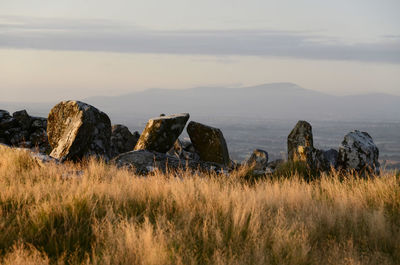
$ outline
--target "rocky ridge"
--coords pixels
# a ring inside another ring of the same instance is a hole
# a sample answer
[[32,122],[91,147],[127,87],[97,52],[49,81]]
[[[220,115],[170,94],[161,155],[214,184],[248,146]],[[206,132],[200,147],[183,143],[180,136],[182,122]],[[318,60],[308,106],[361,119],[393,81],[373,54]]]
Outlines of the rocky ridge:
[[[159,117],[150,119],[142,133],[135,132],[132,134],[126,126],[118,124],[111,126],[111,122],[107,114],[88,104],[77,101],[63,101],[53,107],[47,118],[32,117],[24,110],[15,112],[12,116],[6,110],[0,110],[0,143],[10,146],[34,149],[43,154],[51,154],[47,157],[40,155],[41,159],[61,162],[69,160],[78,161],[91,156],[96,156],[112,162],[119,166],[134,169],[136,173],[147,174],[155,170],[165,171],[169,169],[195,170],[224,172],[228,172],[240,165],[231,160],[226,142],[221,130],[195,121],[190,121],[186,128],[191,141],[183,140],[179,138],[190,117],[188,113],[169,115],[164,114]],[[309,169],[321,172],[327,172],[333,169],[344,171],[379,174],[379,151],[369,134],[365,132],[355,131],[346,135],[339,149],[321,150],[315,148],[314,144],[311,124],[305,121],[299,121],[287,137],[288,155],[288,161],[300,161],[305,163]],[[257,148],[244,164],[251,166],[256,175],[263,175],[272,173],[285,161],[281,160],[268,161],[268,152]]]

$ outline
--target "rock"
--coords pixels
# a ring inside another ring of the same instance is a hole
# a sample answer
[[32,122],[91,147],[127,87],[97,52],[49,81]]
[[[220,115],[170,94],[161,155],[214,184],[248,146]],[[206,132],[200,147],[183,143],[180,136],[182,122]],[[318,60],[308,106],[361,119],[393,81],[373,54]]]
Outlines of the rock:
[[167,153],[169,155],[174,156],[180,159],[187,160],[193,160],[198,161],[200,160],[200,156],[196,153],[190,142],[189,143],[188,145],[188,141],[182,141],[184,140],[177,139],[174,145]]
[[3,131],[13,128],[18,127],[18,121],[11,117],[7,117],[9,118],[3,118],[0,122],[0,130]]
[[30,134],[29,139],[31,142],[33,146],[39,146],[46,145],[47,143],[47,134],[45,129],[41,128],[37,128],[35,131]]
[[61,161],[68,160],[78,160],[91,155],[102,157],[107,160],[110,156],[110,149],[111,127],[110,119],[107,115],[91,105],[78,101],[63,101],[53,107],[49,114],[47,124],[47,131],[49,142],[53,149],[50,155],[51,156]]
[[350,171],[353,170],[360,173],[372,173],[379,174],[380,170],[380,165],[378,161],[379,157],[379,150],[374,143],[372,137],[367,133],[356,130],[353,132],[351,132],[346,135],[339,149],[338,160],[338,167],[341,169]]
[[11,118],[10,113],[8,111],[4,110],[0,110],[0,121],[4,120],[2,119],[7,119]]
[[32,121],[31,117],[28,114],[26,110],[22,110],[13,113],[13,118],[18,122],[20,126],[23,130],[27,130],[30,128]]
[[288,161],[304,161],[308,163],[308,164],[312,164],[313,162],[312,160],[314,148],[313,145],[313,140],[312,127],[308,122],[304,121],[299,121],[289,135],[287,140],[288,156]]
[[122,167],[127,167],[134,170],[139,174],[146,174],[155,170],[158,169],[165,172],[167,168],[176,170],[181,169],[185,170],[189,168],[189,169],[196,170],[198,169],[203,170],[209,169],[214,165],[203,163],[199,161],[189,160],[185,160],[166,154],[153,151],[145,150],[137,150],[124,153],[119,155],[112,160],[117,166]]
[[191,141],[187,140],[181,140],[181,144],[184,151],[195,153],[196,151]]
[[259,149],[255,149],[248,160],[246,162],[247,165],[255,167],[253,169],[258,171],[265,170],[268,164],[268,154],[266,151]]
[[46,118],[38,117],[31,117],[32,119],[31,127],[33,130],[41,128],[46,129],[47,127],[47,120]]
[[195,122],[191,121],[187,127],[187,131],[189,135],[191,141],[196,151],[199,155],[201,160],[204,161],[217,163],[226,166],[230,166],[230,160],[227,145],[223,135],[220,129],[215,128]]
[[189,113],[185,113],[181,114],[177,114],[168,116],[164,116],[155,118],[149,120],[136,145],[134,150],[146,150],[164,153],[168,152],[173,146],[176,141],[183,130],[189,117]]
[[134,132],[134,134],[131,133],[127,127],[123,125],[118,124],[112,126],[111,139],[111,149],[112,157],[116,156],[116,155],[130,151],[132,151],[137,143],[138,140],[140,136],[138,132]]
[[323,171],[327,172],[331,171],[332,168],[336,170],[337,165],[338,155],[338,151],[334,149],[325,150],[321,150],[315,149],[314,152],[314,162],[315,166],[313,167],[319,171]]

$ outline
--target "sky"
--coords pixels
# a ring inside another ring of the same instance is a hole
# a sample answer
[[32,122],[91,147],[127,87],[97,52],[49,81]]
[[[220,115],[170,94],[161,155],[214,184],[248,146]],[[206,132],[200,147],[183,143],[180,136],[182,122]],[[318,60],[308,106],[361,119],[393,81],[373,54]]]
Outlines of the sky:
[[175,88],[179,89],[203,86],[229,86],[236,87],[278,82],[292,82],[306,88],[337,95],[365,93],[387,93],[400,95],[400,0],[340,0],[332,1],[310,0],[246,0],[170,0],[166,1],[106,0],[0,0],[0,101],[29,101],[34,102],[76,99],[99,95],[118,95],[153,88]]

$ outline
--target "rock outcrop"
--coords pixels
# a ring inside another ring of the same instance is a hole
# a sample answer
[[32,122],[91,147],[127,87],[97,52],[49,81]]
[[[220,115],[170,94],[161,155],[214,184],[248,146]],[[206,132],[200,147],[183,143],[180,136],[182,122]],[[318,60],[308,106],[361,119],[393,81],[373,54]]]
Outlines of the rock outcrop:
[[135,150],[144,150],[153,151],[161,153],[165,153],[169,151],[173,146],[176,141],[183,130],[189,118],[189,113],[184,113],[182,114],[178,114],[166,116],[157,117],[149,120],[138,141],[134,149]]
[[91,155],[103,158],[107,160],[110,158],[110,149],[111,127],[110,119],[107,115],[91,105],[78,101],[63,101],[52,108],[49,114],[47,130],[49,142],[53,148],[50,156],[60,160],[60,161],[71,160],[75,161]]
[[114,157],[122,153],[128,152],[133,150],[140,136],[140,134],[136,131],[132,134],[127,127],[123,125],[118,124],[112,126],[111,139],[111,156]]
[[8,111],[0,110],[0,143],[12,146],[36,149],[42,153],[49,152],[51,148],[48,142],[46,130],[47,125],[47,121],[45,118],[29,116],[26,110],[17,111],[11,116]]
[[196,151],[199,155],[202,161],[217,163],[226,166],[230,166],[230,160],[227,145],[221,130],[216,128],[192,121],[187,125],[187,131],[189,135],[191,141]]
[[313,164],[313,150],[314,152],[313,140],[312,127],[308,122],[304,121],[298,121],[298,122],[287,138],[288,160],[291,161],[304,161],[309,164]]
[[378,161],[379,155],[379,151],[372,138],[368,133],[356,130],[349,133],[345,136],[343,141],[339,149],[338,162],[338,167],[343,170],[347,170],[349,171],[354,170],[358,172],[365,173],[372,173],[379,174],[380,170],[380,165]]
[[247,165],[252,166],[253,166],[253,170],[261,172],[266,170],[266,169],[268,165],[268,154],[266,151],[259,149],[255,149],[249,158],[246,162]]

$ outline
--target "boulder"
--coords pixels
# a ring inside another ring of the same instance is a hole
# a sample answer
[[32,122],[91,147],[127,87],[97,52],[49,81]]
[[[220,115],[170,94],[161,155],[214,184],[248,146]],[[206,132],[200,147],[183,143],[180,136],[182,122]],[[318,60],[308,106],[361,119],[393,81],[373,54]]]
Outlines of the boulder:
[[0,123],[3,119],[7,119],[11,118],[10,113],[8,111],[4,110],[1,110],[0,108]]
[[26,110],[21,110],[13,113],[13,117],[18,123],[23,130],[28,130],[31,126],[32,120],[30,116],[28,114]]
[[112,157],[113,157],[119,154],[127,152],[133,150],[140,136],[138,132],[131,133],[127,127],[123,125],[118,124],[112,126],[111,139],[111,151]]
[[252,169],[259,171],[261,171],[265,170],[268,164],[268,154],[266,151],[259,149],[255,149],[248,160],[246,162],[247,165],[255,167]]
[[193,160],[197,161],[201,159],[200,158],[199,156],[195,151],[191,143],[191,142],[186,141],[178,139],[177,139],[174,145],[167,153],[169,155],[174,156],[180,159],[189,160]]
[[380,165],[378,161],[379,157],[379,149],[374,143],[372,137],[368,133],[355,130],[355,131],[348,133],[344,138],[339,149],[338,160],[338,167],[341,169],[351,171],[353,170],[360,173],[372,173],[379,174],[380,170]]
[[189,117],[189,113],[185,113],[179,114],[158,117],[149,120],[138,141],[134,149],[135,150],[144,150],[153,151],[161,153],[165,153],[169,151],[173,146],[176,141],[183,130]]
[[332,169],[337,169],[338,151],[334,149],[325,150],[321,150],[315,149],[314,152],[314,156],[313,161],[314,159],[315,168],[319,171],[323,171],[328,172]]
[[53,149],[50,155],[51,156],[61,161],[68,160],[79,160],[87,156],[94,155],[109,160],[110,154],[111,122],[108,116],[91,105],[78,101],[62,101],[52,108],[49,114],[47,124],[47,131],[49,142]]
[[230,160],[227,145],[223,135],[220,129],[214,128],[197,122],[191,121],[187,127],[187,131],[189,135],[191,141],[196,151],[199,155],[201,160],[204,161],[217,163],[226,166],[230,166]]
[[304,121],[298,121],[298,122],[287,138],[288,158],[289,161],[304,161],[311,165],[313,162],[313,153],[314,149],[313,144],[313,140],[312,127],[308,122]]

